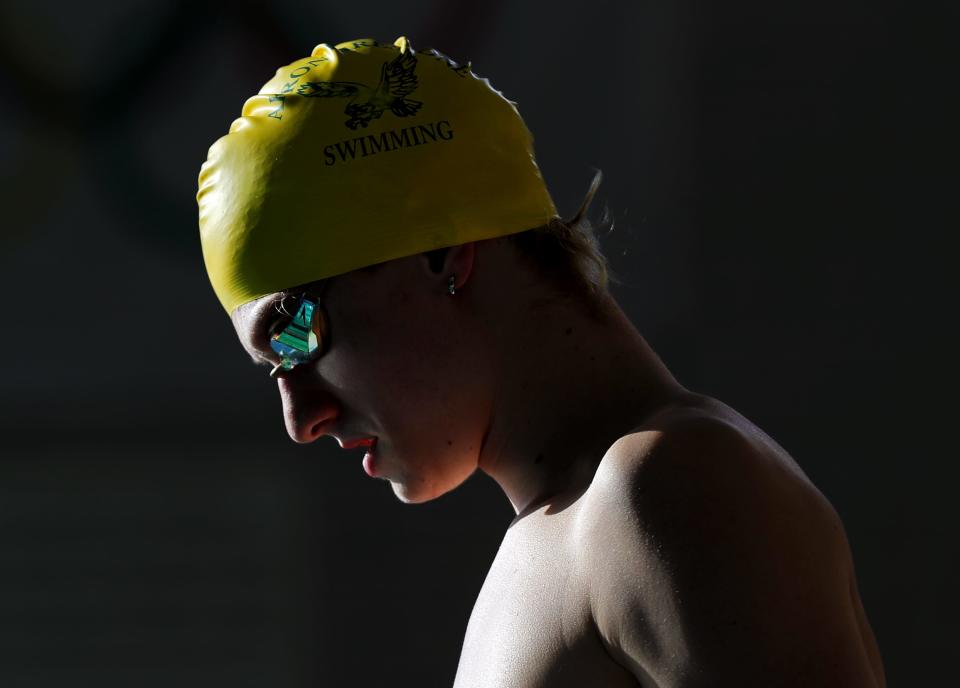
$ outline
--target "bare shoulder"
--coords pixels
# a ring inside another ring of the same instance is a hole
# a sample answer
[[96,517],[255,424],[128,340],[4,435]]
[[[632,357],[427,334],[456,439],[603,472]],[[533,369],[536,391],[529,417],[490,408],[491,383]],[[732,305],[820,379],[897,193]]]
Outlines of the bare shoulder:
[[576,535],[582,578],[588,582],[592,613],[600,635],[610,654],[639,678],[650,678],[658,685],[700,685],[705,676],[726,685],[719,677],[744,685],[780,683],[779,671],[792,671],[794,679],[810,685],[866,686],[867,660],[851,610],[852,563],[844,530],[836,511],[780,446],[734,410],[712,402],[668,409],[611,447],[599,467],[580,511]]
[[819,535],[842,535],[842,527],[835,510],[788,453],[763,431],[731,408],[715,400],[706,398],[699,402],[669,407],[612,445],[600,464],[584,501],[583,522],[627,518],[634,524],[638,515],[650,527],[667,518],[718,517],[724,508],[733,510],[727,517],[747,513],[755,516],[770,512],[800,516],[806,527],[824,529]]
[[656,499],[672,490],[682,490],[691,498],[697,492],[715,502],[738,501],[745,497],[754,502],[766,501],[784,506],[777,498],[788,497],[806,502],[805,507],[827,512],[828,521],[836,516],[830,504],[786,451],[758,427],[728,406],[706,396],[692,402],[674,405],[653,416],[633,432],[622,437],[612,445],[599,466],[587,500],[586,511],[598,510],[603,517],[605,508],[613,507],[617,497],[628,498],[631,504],[639,505],[638,496],[643,495],[645,500]]

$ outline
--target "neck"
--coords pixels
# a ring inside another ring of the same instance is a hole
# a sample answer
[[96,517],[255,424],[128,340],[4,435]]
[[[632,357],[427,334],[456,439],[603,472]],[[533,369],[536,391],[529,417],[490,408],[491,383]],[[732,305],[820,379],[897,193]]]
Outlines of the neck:
[[579,495],[588,486],[601,459],[616,440],[637,428],[645,419],[686,391],[679,385],[611,297],[604,296],[594,317],[568,302],[533,309],[517,305],[511,328],[505,328],[498,349],[491,416],[480,455],[479,467],[501,486],[517,514],[521,517],[549,501],[557,505]]

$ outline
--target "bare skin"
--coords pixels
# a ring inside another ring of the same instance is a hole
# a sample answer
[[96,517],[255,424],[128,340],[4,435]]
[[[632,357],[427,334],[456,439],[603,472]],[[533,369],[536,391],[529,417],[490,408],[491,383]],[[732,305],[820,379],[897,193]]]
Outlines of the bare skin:
[[[499,484],[518,515],[506,534],[470,618],[456,680],[456,686],[675,686],[752,685],[885,686],[881,658],[858,596],[849,547],[836,512],[781,447],[727,405],[682,388],[610,297],[569,298],[520,261],[507,241],[493,240],[450,248],[438,274],[423,255],[386,262],[377,271],[348,273],[329,281],[322,301],[330,322],[331,349],[317,361],[282,375],[278,381],[288,433],[300,443],[331,434],[341,445],[376,436],[375,469],[403,502],[421,503],[453,489],[479,468]],[[237,308],[232,317],[242,344],[255,359],[272,365],[267,336],[276,294]],[[448,276],[456,275],[457,295],[447,295]]]

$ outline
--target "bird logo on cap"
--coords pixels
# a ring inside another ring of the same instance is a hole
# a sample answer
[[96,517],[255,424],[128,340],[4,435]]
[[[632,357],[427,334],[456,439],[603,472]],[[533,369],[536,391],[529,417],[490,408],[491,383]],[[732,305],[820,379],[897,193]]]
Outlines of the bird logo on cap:
[[340,98],[349,98],[350,102],[345,106],[344,113],[350,117],[345,123],[348,128],[355,130],[358,126],[366,128],[372,120],[380,118],[384,111],[388,109],[396,116],[403,117],[415,115],[424,104],[419,101],[407,98],[418,86],[418,78],[414,72],[417,64],[416,55],[411,51],[403,51],[393,60],[382,65],[380,83],[374,88],[358,82],[308,82],[299,86],[297,94],[307,97]]

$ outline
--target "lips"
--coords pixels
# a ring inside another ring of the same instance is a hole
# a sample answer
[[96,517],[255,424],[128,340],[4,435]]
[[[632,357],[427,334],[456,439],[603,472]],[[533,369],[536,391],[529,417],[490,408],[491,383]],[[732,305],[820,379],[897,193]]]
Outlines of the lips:
[[346,440],[341,443],[342,449],[347,450],[359,447],[372,447],[376,442],[376,438],[370,437],[368,438],[364,438],[346,441]]

